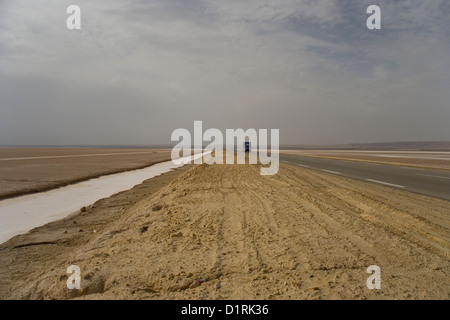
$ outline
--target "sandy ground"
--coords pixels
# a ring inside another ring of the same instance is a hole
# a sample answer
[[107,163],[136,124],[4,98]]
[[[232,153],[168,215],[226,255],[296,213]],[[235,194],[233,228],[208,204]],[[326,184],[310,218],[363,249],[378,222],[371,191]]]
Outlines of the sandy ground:
[[404,151],[362,151],[326,150],[280,150],[281,153],[292,154],[296,154],[304,156],[347,160],[396,165],[422,168],[444,170],[450,170],[450,152],[440,152],[436,151],[430,152]]
[[85,148],[0,148],[0,199],[46,190],[105,175],[149,166],[158,162],[170,160],[170,150],[158,149],[133,149]]
[[[276,176],[261,176],[257,165],[201,165],[183,168],[150,180],[130,190],[99,201],[87,211],[33,230],[28,234],[15,237],[0,246],[0,298],[5,299],[328,299],[450,299],[450,202],[282,163]],[[366,287],[367,269],[371,264],[381,267],[381,290],[370,290]],[[81,270],[81,290],[69,290],[66,286],[68,265],[78,265]]]

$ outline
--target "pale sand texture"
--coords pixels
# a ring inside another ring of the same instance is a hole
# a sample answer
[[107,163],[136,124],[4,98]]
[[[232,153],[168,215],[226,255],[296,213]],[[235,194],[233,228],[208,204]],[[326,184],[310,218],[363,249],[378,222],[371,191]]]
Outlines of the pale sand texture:
[[[100,201],[86,212],[36,229],[29,234],[16,237],[1,245],[0,256],[0,299],[63,299],[76,297],[84,299],[450,299],[450,294],[450,202],[282,163],[276,176],[261,176],[258,165],[201,165],[183,168],[150,180],[131,190]],[[82,279],[80,292],[68,290],[66,268],[73,264],[80,266]],[[366,287],[367,269],[371,264],[381,267],[381,290],[370,290]],[[200,285],[198,278],[206,281]]]

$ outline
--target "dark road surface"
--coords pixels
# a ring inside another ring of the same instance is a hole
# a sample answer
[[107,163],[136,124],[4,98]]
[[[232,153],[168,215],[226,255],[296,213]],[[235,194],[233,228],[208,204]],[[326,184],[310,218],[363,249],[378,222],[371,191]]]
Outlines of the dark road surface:
[[430,169],[415,168],[362,162],[341,160],[318,158],[287,154],[280,153],[280,161],[297,165],[307,168],[344,176],[380,184],[413,192],[443,199],[450,200],[450,171]]

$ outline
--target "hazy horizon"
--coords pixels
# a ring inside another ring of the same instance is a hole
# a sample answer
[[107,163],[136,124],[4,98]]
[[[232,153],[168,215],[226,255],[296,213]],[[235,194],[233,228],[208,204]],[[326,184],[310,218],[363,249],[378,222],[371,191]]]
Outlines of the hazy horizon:
[[[280,145],[324,145],[419,141],[450,141],[450,91],[448,87],[450,80],[450,2],[442,0],[427,1],[308,1],[206,1],[200,0],[142,1],[138,0],[98,2],[86,1],[19,1],[0,1],[0,145],[32,146],[81,145],[171,145],[171,132],[179,127],[193,131],[194,120],[203,120],[203,129],[280,129]],[[366,28],[367,7],[374,4],[381,7],[381,30],[370,30]],[[81,30],[67,30],[67,6],[75,4],[81,8]]]
[[[167,147],[171,148],[179,142],[172,142],[165,144],[133,144],[135,145],[106,144],[102,145],[94,144],[51,145],[0,145],[0,148],[131,148],[154,149]],[[279,148],[288,147],[311,147],[316,148],[325,147],[323,148],[332,147],[348,147],[355,146],[370,147],[370,145],[387,145],[385,146],[400,144],[410,144],[414,145],[427,144],[433,146],[433,144],[443,145],[441,147],[450,149],[450,140],[446,141],[397,141],[383,142],[361,143],[356,142],[340,144],[281,144]],[[210,144],[205,141],[201,147],[205,147]],[[187,145],[180,145],[183,147],[189,146]],[[192,142],[190,146],[194,146]],[[263,145],[259,146],[263,148]],[[226,144],[223,145],[225,148]]]

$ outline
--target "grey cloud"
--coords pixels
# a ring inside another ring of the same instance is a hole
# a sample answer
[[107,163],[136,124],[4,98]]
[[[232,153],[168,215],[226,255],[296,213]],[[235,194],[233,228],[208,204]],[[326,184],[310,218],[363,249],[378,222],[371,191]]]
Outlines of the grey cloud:
[[[204,0],[138,1],[110,1],[106,3],[78,0],[82,13],[82,30],[69,32],[65,27],[66,7],[69,3],[53,0],[28,2],[18,1],[0,3],[0,144],[136,144],[169,143],[172,130],[181,127],[191,128],[194,120],[204,120],[204,127],[229,128],[280,128],[281,144],[367,142],[405,140],[446,140],[450,135],[450,128],[444,121],[449,118],[449,93],[445,86],[450,79],[449,2],[441,0],[423,1],[374,1],[248,0],[208,1]],[[366,7],[378,3],[382,12],[382,30],[371,31],[366,28]]]

